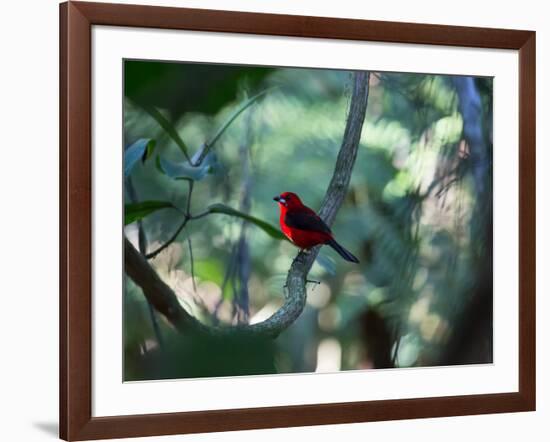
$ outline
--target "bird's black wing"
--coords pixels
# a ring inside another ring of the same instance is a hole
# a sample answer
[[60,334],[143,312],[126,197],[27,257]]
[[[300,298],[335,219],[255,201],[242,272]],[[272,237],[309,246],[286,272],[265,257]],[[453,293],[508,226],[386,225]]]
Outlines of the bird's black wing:
[[303,230],[314,231],[326,233],[331,233],[330,228],[326,224],[315,212],[311,211],[288,211],[285,216],[284,220],[287,226],[298,229]]

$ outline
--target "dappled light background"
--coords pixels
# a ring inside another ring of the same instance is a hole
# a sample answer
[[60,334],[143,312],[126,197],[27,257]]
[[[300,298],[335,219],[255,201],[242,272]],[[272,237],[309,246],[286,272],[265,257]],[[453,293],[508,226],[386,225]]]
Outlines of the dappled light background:
[[[492,362],[492,79],[421,74],[371,72],[366,121],[349,189],[332,229],[338,241],[360,259],[360,265],[344,261],[329,247],[323,247],[308,277],[321,283],[308,285],[307,307],[294,323],[273,340],[236,340],[214,343],[183,335],[149,305],[140,288],[125,276],[124,307],[124,380],[309,372],[482,363]],[[297,193],[314,211],[318,209],[329,184],[344,132],[351,93],[351,71],[125,61],[124,136],[126,155],[143,140],[153,140],[126,172],[126,205],[147,201],[166,202],[174,206],[147,211],[125,226],[126,237],[138,248],[140,227],[146,237],[146,252],[154,251],[171,239],[182,223],[186,208],[194,215],[204,213],[212,204],[222,204],[254,219],[213,212],[188,222],[174,241],[148,262],[175,292],[182,306],[202,323],[221,326],[260,322],[273,314],[283,303],[285,278],[298,249],[259,224],[259,220],[278,228],[279,210],[272,197],[288,190]],[[188,161],[169,132],[175,130],[192,156],[214,139],[204,163],[182,179]],[[151,115],[157,111],[169,127]],[[190,202],[189,182],[193,182]]]

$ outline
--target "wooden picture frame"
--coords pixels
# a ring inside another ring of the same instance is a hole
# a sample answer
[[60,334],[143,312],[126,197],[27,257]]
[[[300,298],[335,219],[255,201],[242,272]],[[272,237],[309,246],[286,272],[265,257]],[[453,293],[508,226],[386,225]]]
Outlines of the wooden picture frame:
[[[535,32],[524,31],[298,16],[97,3],[68,2],[60,5],[60,437],[67,440],[113,438],[314,425],[535,410]],[[92,237],[91,50],[91,29],[93,25],[121,26],[270,35],[331,39],[360,40],[382,42],[507,49],[519,51],[519,215],[519,391],[507,393],[356,402],[123,416],[92,417]]]

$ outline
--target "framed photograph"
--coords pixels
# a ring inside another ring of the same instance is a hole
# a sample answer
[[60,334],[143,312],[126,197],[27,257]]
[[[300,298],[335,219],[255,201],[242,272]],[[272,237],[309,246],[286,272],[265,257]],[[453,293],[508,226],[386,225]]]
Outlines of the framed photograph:
[[68,2],[60,5],[60,437],[68,441],[535,410],[535,32],[524,31],[115,4]]

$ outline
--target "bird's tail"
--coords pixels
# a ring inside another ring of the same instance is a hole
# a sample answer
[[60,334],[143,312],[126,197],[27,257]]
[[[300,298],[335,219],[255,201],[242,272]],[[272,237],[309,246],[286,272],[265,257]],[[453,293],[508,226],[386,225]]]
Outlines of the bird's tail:
[[359,263],[359,261],[354,255],[339,244],[333,239],[330,239],[326,244],[330,246],[343,258],[348,261],[356,263]]

